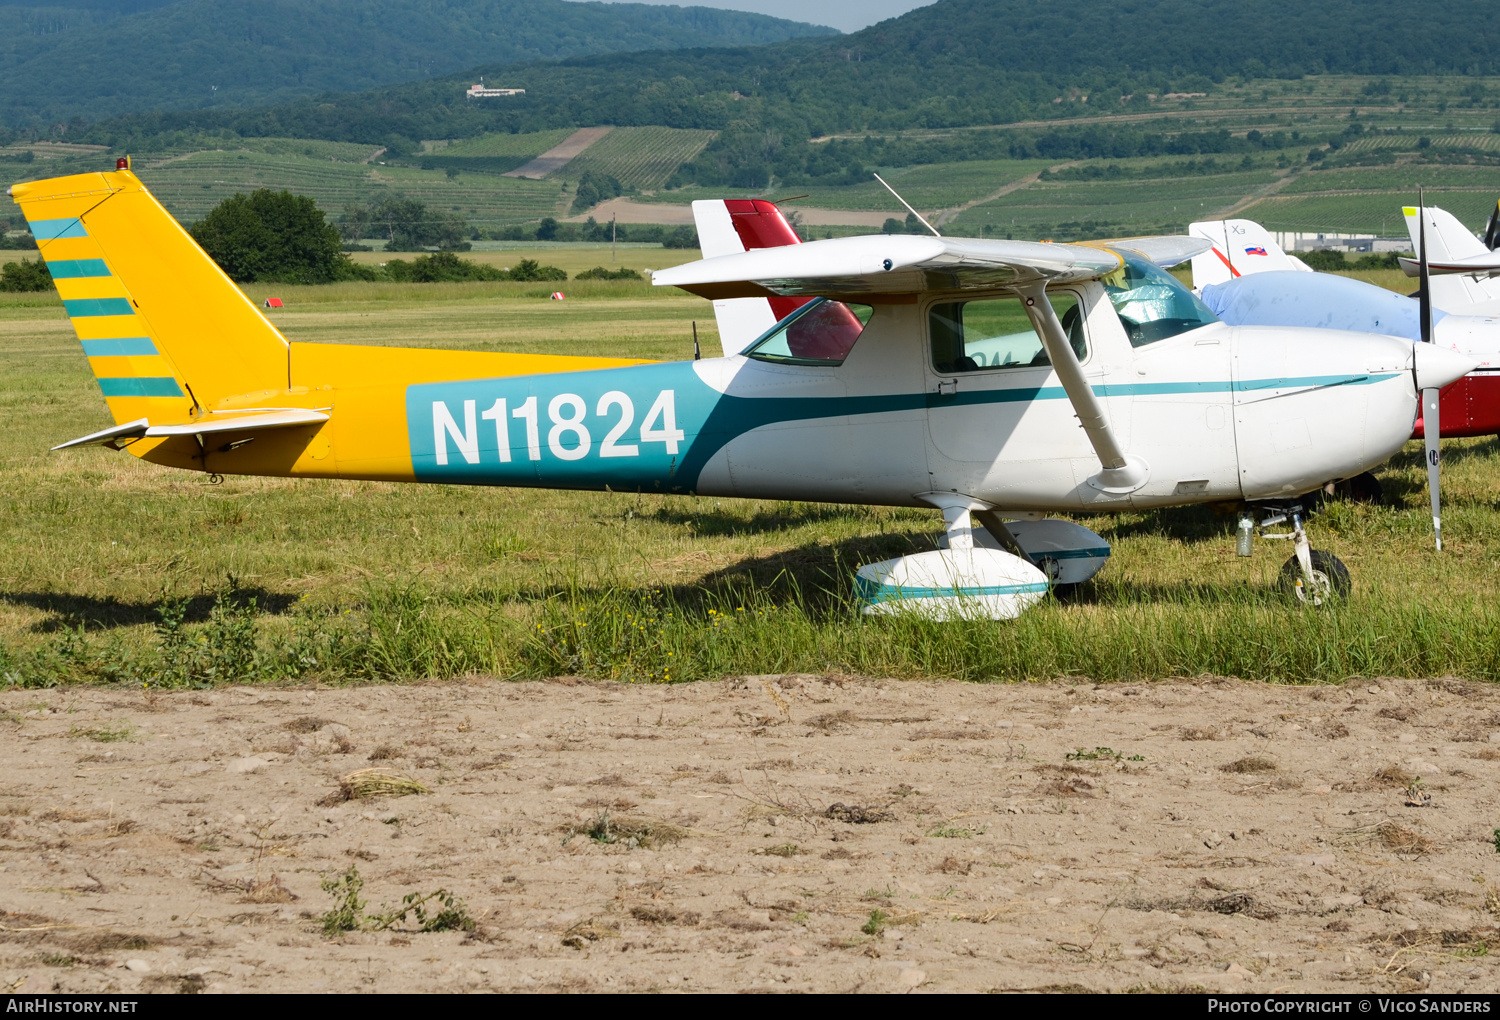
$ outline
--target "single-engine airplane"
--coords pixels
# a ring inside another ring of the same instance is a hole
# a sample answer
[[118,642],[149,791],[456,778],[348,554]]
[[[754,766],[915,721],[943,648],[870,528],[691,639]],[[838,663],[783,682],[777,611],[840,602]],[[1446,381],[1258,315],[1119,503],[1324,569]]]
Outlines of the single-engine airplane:
[[[1030,560],[1005,551],[1006,519],[1246,500],[1286,506],[1296,543],[1283,575],[1297,596],[1316,601],[1348,584],[1334,556],[1311,549],[1296,509],[1298,495],[1385,461],[1409,436],[1421,389],[1457,380],[1473,362],[1443,349],[1365,333],[1326,333],[1314,344],[1298,329],[1228,327],[1161,267],[1192,256],[1201,241],[1156,237],[1095,245],[886,236],[840,238],[711,258],[655,273],[653,281],[714,299],[809,298],[737,355],[673,363],[287,342],[159,204],[122,159],[116,170],[12,185],[117,424],[57,447],[103,444],[152,462],[199,472],[651,492],[929,507],[942,511],[949,547],[862,566],[855,585],[867,613],[914,611],[938,618],[1011,618],[1044,596],[1052,578]],[[1073,524],[1072,557],[1101,564],[1108,543]]]

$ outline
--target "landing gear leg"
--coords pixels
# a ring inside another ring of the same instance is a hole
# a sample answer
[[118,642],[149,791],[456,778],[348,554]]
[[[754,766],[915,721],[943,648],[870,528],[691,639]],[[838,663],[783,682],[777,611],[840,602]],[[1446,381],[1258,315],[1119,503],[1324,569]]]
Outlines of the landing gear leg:
[[[1294,554],[1283,564],[1278,584],[1281,590],[1294,597],[1298,603],[1320,606],[1333,599],[1347,597],[1352,587],[1348,570],[1338,558],[1328,551],[1311,549],[1304,523],[1305,510],[1301,504],[1272,509],[1272,514],[1260,523],[1259,529],[1290,522],[1292,529],[1290,533],[1261,533],[1262,538],[1288,540],[1293,542]],[[1255,531],[1253,518],[1248,513],[1241,516],[1236,552],[1243,557],[1250,554],[1251,538]]]
[[1293,527],[1292,536],[1296,560],[1301,570],[1303,580],[1307,589],[1311,590],[1315,582],[1311,556],[1311,549],[1302,520],[1301,512],[1294,511],[1291,515],[1291,519]]

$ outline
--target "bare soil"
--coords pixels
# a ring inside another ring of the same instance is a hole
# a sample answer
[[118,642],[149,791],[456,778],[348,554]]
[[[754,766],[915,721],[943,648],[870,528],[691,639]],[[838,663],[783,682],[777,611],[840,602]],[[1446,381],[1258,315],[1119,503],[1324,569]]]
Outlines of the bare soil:
[[[0,694],[0,982],[24,991],[951,990],[1500,991],[1500,853],[1500,697],[1490,688],[1445,679],[1302,688],[1232,682],[992,686],[797,676],[649,688],[575,681],[323,689],[247,687],[164,694],[92,688]],[[321,918],[335,901],[320,885],[358,867],[368,914],[443,887],[463,900],[473,930],[421,932],[414,915],[383,930],[325,935]],[[429,792],[350,798],[368,768],[389,788],[413,779]]]

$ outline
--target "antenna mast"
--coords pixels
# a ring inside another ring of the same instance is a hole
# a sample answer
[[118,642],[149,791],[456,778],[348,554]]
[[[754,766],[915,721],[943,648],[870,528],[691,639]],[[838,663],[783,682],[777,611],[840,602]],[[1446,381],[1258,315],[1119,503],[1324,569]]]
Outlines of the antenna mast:
[[888,183],[877,173],[872,175],[925,227],[936,237],[942,236],[937,229],[933,226],[919,213]]

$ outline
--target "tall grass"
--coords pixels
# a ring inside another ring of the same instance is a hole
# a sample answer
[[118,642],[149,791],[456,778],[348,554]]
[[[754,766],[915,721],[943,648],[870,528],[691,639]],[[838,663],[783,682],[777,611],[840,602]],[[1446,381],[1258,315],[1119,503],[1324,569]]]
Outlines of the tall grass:
[[1101,681],[1220,675],[1294,683],[1337,682],[1359,677],[1456,675],[1479,680],[1500,680],[1500,613],[1487,599],[1467,598],[1436,607],[1375,594],[1318,609],[1295,606],[1274,590],[1209,588],[1149,594],[1125,585],[1099,587],[1075,605],[1049,599],[1016,621],[940,623],[914,617],[862,617],[852,600],[835,591],[802,592],[790,577],[764,588],[748,583],[710,588],[590,589],[574,586],[546,595],[479,593],[457,601],[413,585],[371,588],[348,610],[293,612],[283,620],[259,615],[254,602],[233,591],[218,592],[208,621],[188,628],[179,603],[168,603],[147,647],[67,629],[37,649],[7,652],[0,670],[7,685],[31,687],[86,681],[170,688],[273,680],[402,681],[480,674],[517,678],[581,675],[633,683],[675,683],[757,673],[832,673],[999,682],[1075,677]]

